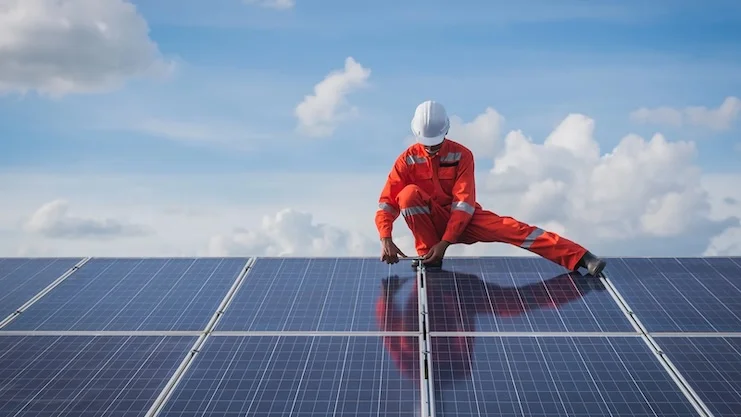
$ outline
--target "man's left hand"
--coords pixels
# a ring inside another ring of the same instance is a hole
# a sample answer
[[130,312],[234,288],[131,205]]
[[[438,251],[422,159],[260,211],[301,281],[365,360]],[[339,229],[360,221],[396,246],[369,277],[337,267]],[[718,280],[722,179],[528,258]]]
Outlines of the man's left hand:
[[430,249],[425,255],[422,262],[425,264],[435,264],[440,262],[443,258],[447,249],[450,245],[450,242],[444,241],[440,241],[440,242],[430,248]]

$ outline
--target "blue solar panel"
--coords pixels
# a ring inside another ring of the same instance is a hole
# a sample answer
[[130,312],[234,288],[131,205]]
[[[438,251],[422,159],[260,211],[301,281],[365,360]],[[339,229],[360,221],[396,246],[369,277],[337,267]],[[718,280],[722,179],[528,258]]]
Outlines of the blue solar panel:
[[[412,416],[419,407],[419,380],[405,378],[389,359],[380,337],[345,336],[259,336],[237,337],[214,336],[209,338],[160,414],[160,417],[271,416]],[[417,361],[407,366],[420,366]]]
[[23,337],[9,336],[0,336],[0,415],[20,417],[25,416],[39,417],[64,415],[75,416],[143,416],[151,406],[195,341],[194,337],[144,337],[37,336]]
[[442,271],[427,271],[428,283],[427,294],[431,331],[438,332],[464,331],[509,332],[588,332],[636,332],[629,321],[599,279],[577,273],[570,273],[549,261],[537,258],[499,258],[457,259],[453,258],[446,261]]
[[0,297],[0,321],[14,312],[25,303],[79,262],[80,258],[73,259],[69,258],[7,258],[0,260]]
[[642,339],[635,337],[485,337],[472,338],[434,337],[433,348],[437,414],[447,416],[590,416],[697,416],[696,411],[678,388]]
[[660,347],[713,414],[718,417],[725,416],[739,416],[741,412],[741,338],[699,337],[659,337],[655,339]]
[[[404,294],[416,287],[415,274],[407,260],[391,266],[374,259],[353,259],[349,258],[327,259],[304,259],[300,258],[278,259],[265,258],[256,260],[247,277],[216,328],[221,331],[416,331],[418,327],[417,304],[411,306],[399,303],[404,301]],[[388,277],[398,275],[398,279]],[[403,314],[405,319],[398,317]]]
[[606,271],[611,281],[641,321],[650,332],[703,331],[722,332],[741,331],[741,260],[728,258],[637,258],[611,259]]
[[219,258],[193,259],[94,259],[89,261],[53,291],[41,299],[2,330],[203,330],[224,297],[246,264],[247,259]]

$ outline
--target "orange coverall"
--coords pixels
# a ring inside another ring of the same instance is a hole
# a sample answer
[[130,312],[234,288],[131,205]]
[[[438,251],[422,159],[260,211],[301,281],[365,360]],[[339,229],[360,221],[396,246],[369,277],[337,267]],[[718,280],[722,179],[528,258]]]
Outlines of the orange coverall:
[[430,248],[442,240],[454,243],[470,244],[481,242],[501,242],[519,246],[571,270],[575,270],[579,261],[586,252],[585,248],[552,232],[483,209],[476,199],[474,168],[474,158],[471,151],[463,145],[446,138],[437,154],[430,157],[421,144],[415,144],[406,149],[395,161],[380,196],[375,222],[381,238],[392,237],[392,224],[401,213],[414,236],[416,249],[420,256],[426,254]]

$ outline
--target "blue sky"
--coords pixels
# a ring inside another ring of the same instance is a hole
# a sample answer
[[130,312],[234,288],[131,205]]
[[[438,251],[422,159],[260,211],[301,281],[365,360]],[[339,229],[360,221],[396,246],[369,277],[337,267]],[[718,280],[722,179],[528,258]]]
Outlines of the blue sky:
[[[124,88],[107,94],[71,95],[58,99],[10,94],[0,98],[0,134],[5,144],[0,160],[1,167],[65,170],[77,169],[178,171],[247,170],[356,169],[385,167],[399,150],[415,104],[429,97],[444,102],[451,112],[468,121],[490,105],[505,116],[508,129],[520,129],[539,142],[568,112],[582,112],[596,120],[598,139],[606,152],[630,131],[648,136],[658,129],[670,139],[698,140],[702,169],[722,172],[736,169],[738,154],[732,150],[739,130],[719,132],[681,130],[631,123],[627,115],[638,107],[718,106],[726,96],[741,94],[741,6],[736,2],[652,2],[650,6],[633,1],[584,3],[570,0],[556,5],[541,1],[513,5],[508,2],[461,1],[408,2],[400,6],[390,0],[361,5],[338,1],[298,2],[292,10],[273,10],[233,0],[134,2],[150,26],[150,36],[164,56],[177,60],[178,68],[169,79],[130,80]],[[348,55],[372,71],[367,88],[352,94],[349,99],[363,112],[357,121],[341,126],[333,137],[316,140],[295,137],[293,109],[331,69],[339,69]],[[137,132],[115,128],[105,121],[129,113],[133,118],[150,116],[205,123],[219,122],[272,140],[255,142],[250,151],[234,153],[232,149],[157,140]],[[332,157],[352,152],[353,160]]]
[[[457,140],[477,146],[497,145],[492,154],[479,154],[480,197],[486,206],[569,233],[606,250],[673,250],[662,239],[688,238],[694,255],[724,230],[724,244],[714,243],[716,252],[741,250],[741,206],[727,202],[741,198],[730,190],[741,176],[741,100],[741,3],[735,0],[691,1],[450,1],[364,2],[296,0],[292,8],[265,8],[266,0],[100,0],[66,0],[62,3],[42,2],[24,21],[0,12],[0,37],[14,41],[0,46],[0,192],[17,202],[12,219],[0,220],[1,250],[14,251],[18,241],[54,254],[66,247],[57,240],[29,243],[19,226],[44,203],[66,198],[80,213],[62,215],[61,202],[51,205],[37,225],[84,224],[84,217],[122,216],[155,229],[163,220],[150,212],[213,212],[200,220],[200,240],[221,232],[227,243],[237,239],[230,229],[249,228],[284,242],[259,220],[273,216],[298,186],[302,192],[291,208],[313,212],[313,221],[332,222],[348,231],[357,225],[374,243],[372,219],[377,193],[394,158],[407,146],[410,119],[418,102],[435,98],[468,127],[456,128]],[[370,73],[362,87],[349,87],[344,99],[356,112],[337,123],[332,134],[315,138],[299,131],[295,108],[332,72],[341,71],[349,56]],[[539,145],[565,120],[571,121],[560,129],[561,143],[599,144],[601,160],[586,152],[554,164],[563,154],[546,146],[530,147],[515,133],[505,147],[504,136],[518,131]],[[152,247],[176,248],[182,239],[179,222],[162,231]],[[148,195],[147,204],[130,216],[122,210],[124,196]],[[337,213],[322,210],[328,199],[336,199],[332,183],[344,190],[344,205]],[[503,124],[484,117],[489,126],[469,124],[489,108],[505,118]],[[622,190],[607,209],[599,186]],[[648,141],[659,132],[670,144],[656,140],[644,145],[623,138],[634,133]],[[49,22],[62,13],[71,25],[67,31]],[[134,253],[138,245],[110,246],[113,253]],[[515,169],[490,174],[494,159]],[[512,161],[534,161],[538,168],[529,173]],[[504,185],[532,181],[517,194]],[[584,114],[596,124],[592,133],[587,119],[569,118],[574,113]],[[248,205],[263,205],[253,213],[237,216]],[[29,3],[13,0],[11,10],[22,11]],[[76,250],[99,248],[92,239],[89,246],[70,246]],[[616,185],[605,172],[613,172],[624,182]],[[728,115],[716,112],[727,99]],[[52,89],[69,88],[65,94],[49,94]],[[268,188],[259,181],[277,177]],[[614,246],[615,229],[624,233]],[[133,74],[155,63],[147,74]],[[598,217],[578,210],[602,211]],[[672,228],[674,217],[686,223]],[[75,188],[73,178],[88,182]],[[693,151],[678,142],[692,142]],[[182,197],[200,195],[203,201]]]

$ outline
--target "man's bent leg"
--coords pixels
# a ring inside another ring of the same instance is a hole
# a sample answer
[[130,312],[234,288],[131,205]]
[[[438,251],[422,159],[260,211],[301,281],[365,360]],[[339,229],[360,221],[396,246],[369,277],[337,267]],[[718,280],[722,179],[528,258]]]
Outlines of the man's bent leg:
[[467,228],[460,239],[461,243],[490,242],[499,242],[511,244],[528,250],[570,270],[576,270],[580,265],[580,261],[587,252],[585,248],[555,233],[519,221],[511,217],[503,217],[486,210],[478,209],[474,214]]
[[[415,244],[418,255],[422,256],[428,252],[431,247],[439,242],[441,238],[445,223],[447,219],[441,218],[446,214],[439,205],[435,204],[425,192],[415,185],[408,185],[398,194],[397,201],[403,216],[415,239]],[[443,224],[443,228],[441,231],[439,222]]]

